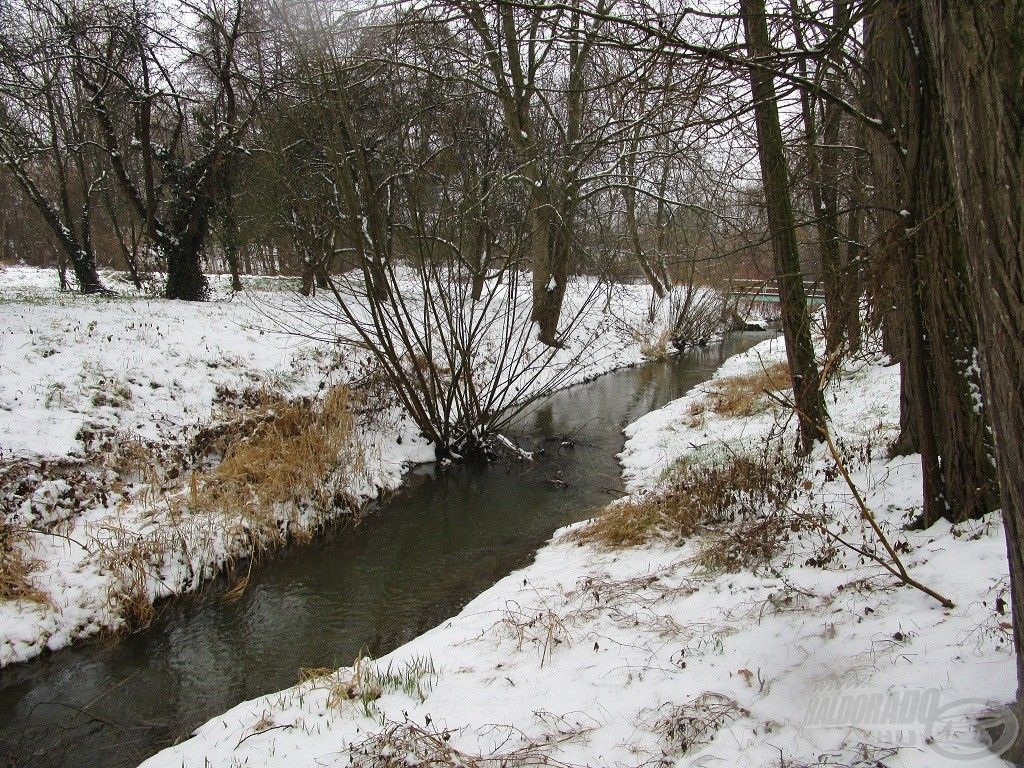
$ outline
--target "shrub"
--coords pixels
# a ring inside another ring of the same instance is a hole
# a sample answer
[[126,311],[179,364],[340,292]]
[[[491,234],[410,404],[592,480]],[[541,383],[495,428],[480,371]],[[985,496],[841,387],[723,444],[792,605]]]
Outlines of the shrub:
[[39,561],[26,552],[27,543],[25,534],[21,530],[10,525],[0,517],[0,600],[27,600],[43,603],[49,602],[46,595],[31,584],[30,574],[39,568]]

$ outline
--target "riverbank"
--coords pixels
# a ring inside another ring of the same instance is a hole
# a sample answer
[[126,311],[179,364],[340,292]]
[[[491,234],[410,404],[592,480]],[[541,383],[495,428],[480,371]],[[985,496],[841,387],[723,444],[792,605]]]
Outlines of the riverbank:
[[[308,671],[305,684],[242,704],[201,727],[191,739],[146,761],[146,768],[191,766],[454,765],[627,765],[918,766],[1003,764],[978,746],[971,718],[989,700],[1008,700],[1014,692],[1014,667],[1009,633],[1005,550],[998,516],[954,526],[942,522],[927,530],[903,531],[921,503],[918,457],[887,458],[886,448],[898,431],[898,370],[868,355],[847,365],[826,392],[842,465],[912,576],[954,603],[950,609],[918,590],[902,587],[875,559],[887,556],[862,515],[834,457],[821,447],[799,466],[788,461],[794,430],[785,412],[760,392],[778,387],[782,342],[771,340],[727,361],[711,383],[633,423],[621,458],[630,497],[609,507],[595,523],[563,530],[524,567],[474,599],[459,615],[378,660],[358,659],[352,668]],[[709,477],[730,493],[705,495]]]
[[[225,279],[213,279],[214,300],[193,305],[145,297],[107,274],[107,284],[118,285],[118,297],[85,297],[57,292],[52,272],[10,267],[0,274],[0,447],[6,562],[18,564],[18,582],[4,580],[0,611],[0,667],[65,647],[78,639],[146,625],[156,601],[194,591],[219,572],[269,546],[310,537],[331,517],[354,512],[398,487],[411,466],[433,459],[433,449],[393,400],[373,382],[366,354],[330,343],[337,329],[327,303],[306,302],[295,295],[292,281],[282,278],[251,279],[248,293],[232,296]],[[650,341],[643,328],[648,290],[640,286],[619,286],[605,305],[595,301],[567,346],[558,352],[553,366],[571,366],[565,385],[642,361]],[[292,455],[290,474],[267,491],[269,499],[239,498],[223,460],[231,453],[237,460],[227,468],[242,474],[269,453]],[[570,292],[569,305],[590,294],[586,285]],[[325,447],[340,459],[320,467]],[[238,456],[241,442],[250,447],[247,465]],[[246,574],[237,573],[235,587],[245,589]],[[303,333],[282,334],[291,325]]]

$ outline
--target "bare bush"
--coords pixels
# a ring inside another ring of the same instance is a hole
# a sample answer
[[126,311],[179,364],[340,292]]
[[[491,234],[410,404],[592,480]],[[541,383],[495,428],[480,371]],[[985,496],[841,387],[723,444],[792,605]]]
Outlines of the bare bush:
[[559,744],[580,738],[589,730],[581,726],[562,722],[557,729],[538,738],[531,738],[514,728],[498,726],[493,727],[498,745],[491,753],[470,753],[457,748],[450,742],[455,734],[452,730],[419,725],[409,719],[404,722],[388,722],[383,729],[350,747],[351,764],[359,768],[441,768],[445,766],[461,766],[465,768],[518,768],[522,766],[552,766],[556,768],[570,768],[570,765],[552,756],[551,752]]
[[671,751],[683,754],[695,752],[711,743],[717,732],[742,717],[749,717],[750,713],[732,698],[718,692],[706,691],[693,698],[690,702],[681,706],[664,705],[653,727],[670,746]]
[[668,324],[672,344],[679,350],[694,346],[702,346],[722,330],[724,311],[724,300],[720,292],[710,287],[691,285],[674,288],[667,296],[668,310]]

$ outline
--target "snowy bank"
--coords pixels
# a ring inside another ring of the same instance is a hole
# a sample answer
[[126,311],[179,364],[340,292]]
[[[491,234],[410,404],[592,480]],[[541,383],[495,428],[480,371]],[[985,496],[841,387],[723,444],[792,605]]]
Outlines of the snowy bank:
[[[120,295],[89,297],[58,293],[53,272],[11,266],[0,271],[0,515],[17,538],[13,549],[30,565],[26,578],[29,593],[0,598],[0,666],[61,648],[78,639],[145,623],[155,600],[194,590],[233,562],[268,544],[268,532],[237,511],[199,509],[191,502],[193,473],[214,469],[219,456],[198,450],[225,435],[245,431],[275,417],[276,404],[321,400],[337,387],[352,386],[355,423],[347,457],[322,481],[328,495],[344,503],[317,506],[302,498],[273,507],[270,536],[312,535],[318,525],[397,488],[410,465],[433,460],[433,449],[385,389],[365,393],[374,372],[367,353],[333,343],[343,332],[329,300],[303,301],[288,278],[247,278],[248,292],[232,295],[225,277],[212,278],[214,299],[200,304],[169,301],[143,296],[109,273],[103,277]],[[556,357],[574,364],[563,386],[642,361],[647,338],[658,333],[644,327],[649,288],[621,285],[584,312],[578,330]],[[577,286],[566,300],[569,307],[590,289]],[[267,394],[267,402],[252,402],[251,392]],[[291,327],[302,334],[281,333]]]
[[[923,532],[900,529],[920,503],[920,472],[917,457],[884,458],[898,424],[898,372],[874,359],[851,364],[827,393],[836,438],[848,455],[852,477],[900,550],[909,572],[956,603],[950,610],[918,591],[898,586],[877,564],[850,552],[816,529],[794,526],[768,560],[751,571],[708,568],[700,558],[703,535],[676,541],[655,537],[642,546],[613,549],[579,542],[573,532],[560,532],[529,566],[506,577],[469,604],[458,616],[377,661],[360,659],[350,669],[314,671],[297,687],[241,704],[198,729],[192,738],[149,759],[145,768],[220,766],[576,765],[929,766],[1003,763],[979,747],[969,719],[986,701],[1010,699],[1016,683],[1005,609],[1008,570],[998,517],[953,527],[943,523]],[[723,416],[714,410],[729,377],[749,376],[783,360],[781,344],[772,340],[728,361],[713,382],[631,425],[622,459],[634,502],[670,487],[676,466],[737,452],[759,452],[774,439],[793,440],[784,414],[763,399],[745,416]],[[846,539],[870,548],[872,540],[830,458],[820,449],[799,470],[788,507],[802,516],[824,511],[823,519]]]

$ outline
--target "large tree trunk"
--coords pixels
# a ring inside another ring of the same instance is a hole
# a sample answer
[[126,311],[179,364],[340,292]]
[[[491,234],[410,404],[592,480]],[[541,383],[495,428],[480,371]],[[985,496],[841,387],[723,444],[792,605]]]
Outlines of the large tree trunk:
[[223,197],[221,204],[222,208],[223,244],[226,259],[231,277],[232,291],[237,292],[242,291],[242,284],[240,276],[240,262],[239,255],[241,248],[241,241],[235,205],[234,188],[234,160],[226,161],[223,173],[223,183],[221,193]]
[[[800,428],[800,444],[803,451],[809,451],[825,422],[827,415],[819,384],[819,374],[812,345],[810,321],[799,258],[788,176],[774,83],[771,73],[752,65],[749,69],[755,109],[759,155],[769,227],[771,231],[775,273],[779,286],[783,330]],[[740,0],[748,51],[752,60],[767,56],[771,51],[766,20],[764,0]]]
[[167,274],[165,298],[192,301],[204,301],[208,296],[209,286],[202,269],[202,251],[209,232],[209,217],[212,211],[212,203],[204,190],[194,183],[192,197],[179,191],[169,217],[170,233],[160,233],[157,243],[166,260]]
[[93,258],[80,257],[72,260],[72,267],[81,292],[85,294],[101,293],[104,289],[96,268],[95,262]]
[[957,208],[964,238],[978,331],[987,410],[992,426],[1008,552],[1018,681],[1017,702],[1024,702],[1024,521],[1024,220],[1024,202],[1020,193],[1024,185],[1024,4],[999,0],[923,0],[924,22],[943,107],[946,147],[952,162]]
[[301,285],[300,292],[302,296],[307,297],[315,294],[316,285],[315,276],[315,265],[313,259],[308,256],[302,259],[301,276]]
[[200,253],[191,242],[165,251],[167,266],[167,279],[165,291],[165,298],[189,301],[204,301],[208,296],[208,285],[207,280],[201,269]]
[[942,118],[934,74],[923,49],[923,22],[918,7],[889,2],[879,5],[867,24],[867,45],[874,95],[880,108],[898,125],[898,148],[880,142],[876,149],[876,170],[886,209],[903,212],[882,214],[892,232],[893,252],[882,258],[894,259],[900,280],[891,301],[902,308],[904,392],[915,428],[908,430],[908,413],[902,414],[905,429],[898,446],[904,451],[920,451],[924,478],[923,524],[929,525],[942,516],[953,521],[980,516],[994,508],[996,490],[987,425],[976,398],[981,384],[974,361],[977,337],[967,282],[964,246],[952,203],[952,181],[942,142]]

